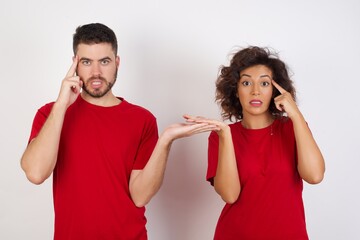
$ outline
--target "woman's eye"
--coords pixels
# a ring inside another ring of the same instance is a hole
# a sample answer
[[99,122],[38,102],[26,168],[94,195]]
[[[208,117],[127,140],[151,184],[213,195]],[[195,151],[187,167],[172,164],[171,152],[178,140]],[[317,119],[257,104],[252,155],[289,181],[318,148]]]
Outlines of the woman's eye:
[[248,81],[243,81],[241,84],[244,86],[249,86],[252,84]]
[[268,82],[263,82],[262,81],[261,86],[269,86],[271,84]]

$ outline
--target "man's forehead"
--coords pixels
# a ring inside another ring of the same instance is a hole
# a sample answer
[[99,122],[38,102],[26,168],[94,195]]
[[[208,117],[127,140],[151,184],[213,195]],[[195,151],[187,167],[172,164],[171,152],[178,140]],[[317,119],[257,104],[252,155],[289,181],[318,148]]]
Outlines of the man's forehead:
[[99,60],[107,58],[111,59],[115,59],[116,57],[114,52],[110,44],[79,44],[76,54],[80,59],[95,60]]
[[77,48],[77,53],[84,52],[92,53],[109,52],[113,52],[112,45],[109,43],[94,43],[90,44],[80,43]]

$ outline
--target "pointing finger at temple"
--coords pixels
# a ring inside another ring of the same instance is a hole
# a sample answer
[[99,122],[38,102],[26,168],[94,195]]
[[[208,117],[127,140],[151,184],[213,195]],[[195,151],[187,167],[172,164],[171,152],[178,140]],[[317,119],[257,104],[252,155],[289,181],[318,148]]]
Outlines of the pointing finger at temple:
[[286,92],[286,90],[284,89],[277,83],[273,80],[272,79],[272,83],[276,89],[281,93],[279,94],[282,94]]
[[66,77],[70,77],[75,76],[76,71],[78,63],[78,56],[76,56],[73,58],[73,62],[71,66],[66,75]]

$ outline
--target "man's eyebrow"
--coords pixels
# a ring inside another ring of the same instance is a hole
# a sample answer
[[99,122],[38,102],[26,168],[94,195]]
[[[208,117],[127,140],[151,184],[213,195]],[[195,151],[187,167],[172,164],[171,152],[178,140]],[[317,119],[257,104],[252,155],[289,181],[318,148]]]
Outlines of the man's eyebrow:
[[93,61],[90,59],[85,57],[83,57],[79,59],[81,60],[79,61]]
[[113,60],[109,57],[106,57],[102,58],[98,61],[102,61],[107,60],[111,61]]
[[[95,61],[91,59],[86,57],[82,57],[81,59],[80,57],[80,61]],[[102,58],[97,61],[102,61],[107,60],[111,61],[112,59],[109,57],[104,57]]]

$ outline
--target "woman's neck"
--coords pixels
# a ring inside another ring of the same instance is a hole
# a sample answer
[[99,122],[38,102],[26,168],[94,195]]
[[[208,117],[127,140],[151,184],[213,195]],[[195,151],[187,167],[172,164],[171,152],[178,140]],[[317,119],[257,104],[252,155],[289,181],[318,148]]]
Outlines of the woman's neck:
[[267,114],[259,116],[243,116],[243,118],[241,122],[242,126],[247,129],[259,129],[267,127],[273,123],[274,119],[274,118],[270,113],[268,114]]

